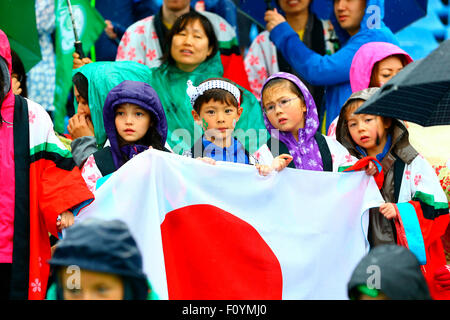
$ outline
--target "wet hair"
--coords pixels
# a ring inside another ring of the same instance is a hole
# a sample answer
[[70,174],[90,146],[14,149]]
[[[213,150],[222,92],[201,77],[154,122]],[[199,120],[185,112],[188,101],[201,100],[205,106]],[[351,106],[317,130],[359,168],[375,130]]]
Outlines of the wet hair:
[[25,69],[22,61],[18,55],[15,51],[11,49],[12,63],[12,74],[16,74],[18,77],[17,79],[20,83],[20,87],[22,90],[21,96],[26,98],[27,96],[28,98],[27,83],[27,77]]
[[209,47],[212,48],[211,54],[207,57],[205,61],[206,61],[215,56],[219,49],[218,41],[212,24],[205,16],[195,11],[190,11],[184,14],[177,18],[175,22],[167,36],[166,40],[166,44],[165,51],[161,59],[162,63],[168,62],[170,64],[175,64],[175,60],[173,58],[171,54],[172,41],[174,36],[184,30],[188,24],[192,23],[195,21],[199,21],[203,28],[208,39]]
[[265,90],[278,86],[286,86],[290,89],[292,93],[296,94],[302,101],[304,103],[305,103],[305,99],[302,92],[301,92],[300,88],[291,81],[287,79],[281,78],[274,78],[265,84],[261,96],[262,97]]
[[376,87],[380,84],[378,84],[378,80],[376,79],[376,75],[378,74],[380,62],[390,57],[395,57],[399,58],[404,68],[408,63],[408,61],[405,55],[401,54],[395,54],[386,57],[379,61],[375,63],[372,69],[371,77],[370,80],[369,87]]
[[88,104],[89,104],[89,100],[88,89],[89,84],[88,79],[80,72],[78,72],[73,76],[72,81],[73,83],[76,87],[81,97],[85,99],[87,103]]
[[[199,114],[203,105],[208,102],[212,100],[218,102],[220,102],[227,105],[231,105],[237,108],[240,106],[241,101],[237,101],[233,94],[226,90],[217,88],[207,90],[201,95],[197,98],[195,102],[193,107],[195,111]],[[210,78],[200,83],[203,83],[212,80],[220,80],[228,82],[234,85],[239,89],[241,99],[242,101],[242,96],[243,92],[235,83],[225,78]]]

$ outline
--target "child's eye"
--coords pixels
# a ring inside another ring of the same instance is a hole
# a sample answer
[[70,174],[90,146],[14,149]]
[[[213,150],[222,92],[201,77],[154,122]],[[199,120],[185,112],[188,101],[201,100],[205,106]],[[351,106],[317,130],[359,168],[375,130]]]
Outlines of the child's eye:
[[227,109],[226,108],[225,113],[231,114],[229,113],[233,113],[233,109]]
[[97,292],[100,294],[104,294],[108,292],[109,288],[106,286],[98,286],[97,288]]
[[216,113],[212,110],[208,110],[207,109],[206,114],[210,115],[214,115]]
[[136,116],[140,117],[144,115],[144,113],[140,112],[136,112]]
[[272,105],[266,105],[265,110],[266,108],[266,113],[268,111],[272,111],[275,107],[275,106],[271,104]]
[[81,289],[77,289],[75,288],[71,289],[67,288],[64,290],[68,291],[71,295],[80,295],[81,293]]
[[287,105],[290,101],[290,99],[282,99],[280,102],[280,104],[282,107]]
[[122,116],[124,113],[125,112],[117,111],[116,112],[116,116]]

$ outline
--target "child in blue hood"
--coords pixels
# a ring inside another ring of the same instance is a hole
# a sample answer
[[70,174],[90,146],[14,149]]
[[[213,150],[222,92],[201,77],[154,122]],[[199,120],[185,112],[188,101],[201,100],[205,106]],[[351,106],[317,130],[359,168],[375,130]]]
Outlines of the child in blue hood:
[[324,108],[319,108],[327,113],[319,115],[323,122],[325,116],[326,131],[334,119],[339,115],[340,108],[352,93],[349,78],[350,69],[353,57],[357,50],[367,42],[388,42],[398,45],[396,38],[389,28],[382,21],[384,14],[384,0],[334,0],[334,12],[331,19],[342,48],[333,55],[325,56],[316,53],[305,46],[296,33],[279,13],[271,10],[266,12],[267,29],[270,33],[270,38],[295,70],[307,81],[313,85],[321,85],[326,86],[325,103]]
[[143,271],[143,263],[142,256],[132,235],[126,224],[119,220],[107,221],[91,218],[77,223],[67,230],[64,238],[57,245],[49,264],[52,268],[53,283],[47,294],[47,299],[52,300],[152,300],[157,299],[157,295],[152,291],[146,275]]
[[103,110],[103,120],[106,133],[110,145],[96,152],[87,159],[82,170],[82,175],[91,191],[95,191],[97,187],[97,181],[102,177],[109,175],[118,169],[126,162],[139,153],[150,148],[166,151],[165,145],[167,133],[167,123],[163,107],[155,90],[149,85],[144,82],[125,80],[111,90],[106,98]]

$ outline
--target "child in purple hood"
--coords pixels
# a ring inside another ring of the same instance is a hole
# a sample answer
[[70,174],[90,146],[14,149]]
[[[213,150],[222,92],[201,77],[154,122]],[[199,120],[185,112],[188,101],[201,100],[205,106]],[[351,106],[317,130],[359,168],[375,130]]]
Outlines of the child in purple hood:
[[[324,171],[331,171],[335,172],[342,171],[356,163],[357,159],[351,155],[341,144],[334,139],[322,135],[319,131],[319,119],[314,99],[306,87],[299,78],[289,73],[280,72],[269,77],[263,86],[261,103],[265,124],[271,136],[267,144],[262,146],[253,156],[260,162],[260,173],[267,174],[281,165],[280,154],[285,160],[288,167],[307,170]],[[371,162],[365,172],[371,175],[376,173],[375,165]],[[280,162],[274,164],[274,160]]]
[[115,87],[108,93],[103,110],[103,117],[106,134],[110,145],[96,152],[87,159],[82,169],[82,175],[91,191],[95,191],[97,187],[97,182],[100,178],[108,175],[120,168],[123,164],[142,151],[152,148],[164,151],[168,151],[164,146],[166,141],[167,133],[167,123],[163,107],[155,90],[149,84],[142,82],[125,80]]

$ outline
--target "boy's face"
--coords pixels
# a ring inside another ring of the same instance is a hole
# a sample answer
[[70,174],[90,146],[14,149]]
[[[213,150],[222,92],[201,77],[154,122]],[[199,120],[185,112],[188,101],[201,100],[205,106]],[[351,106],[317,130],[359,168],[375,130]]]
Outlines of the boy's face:
[[365,14],[366,0],[334,0],[334,12],[337,20],[340,26],[345,30],[352,36],[359,31],[361,22]]
[[305,103],[291,90],[287,84],[282,84],[278,85],[275,85],[263,91],[263,100],[264,111],[269,121],[275,129],[277,129],[281,131],[290,132],[296,137],[298,136],[298,131],[300,128],[304,128],[305,120],[305,114],[307,110]]
[[118,135],[125,141],[129,143],[135,142],[144,137],[148,130],[151,125],[151,119],[150,115],[147,111],[140,107],[134,104],[126,103],[118,106],[115,112],[115,124]]
[[383,119],[382,117],[368,114],[354,114],[353,112],[359,108],[363,103],[363,101],[354,102],[355,105],[350,108],[354,111],[349,110],[346,116],[348,130],[353,141],[358,145],[364,148],[367,152],[369,156],[375,156],[383,151],[387,138],[387,130],[390,126],[390,122]]
[[62,283],[64,300],[122,300],[124,297],[124,288],[122,279],[118,276],[113,274],[96,272],[85,270],[79,270],[81,271],[77,274],[62,271]]
[[200,115],[194,110],[191,111],[194,119],[205,131],[206,138],[212,138],[220,140],[224,140],[230,137],[243,111],[242,107],[238,107],[218,101],[210,100],[202,105],[200,108]]

